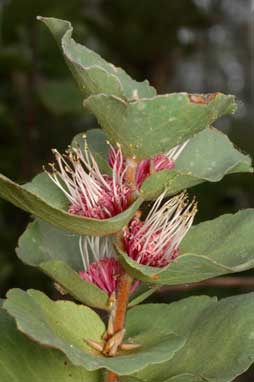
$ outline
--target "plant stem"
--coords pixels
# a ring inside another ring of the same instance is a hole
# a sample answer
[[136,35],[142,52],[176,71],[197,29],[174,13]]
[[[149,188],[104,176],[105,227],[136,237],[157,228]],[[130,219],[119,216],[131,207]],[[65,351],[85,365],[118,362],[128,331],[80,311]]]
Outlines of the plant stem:
[[[113,324],[114,328],[114,332],[116,333],[123,329],[124,329],[126,312],[127,308],[130,290],[132,282],[132,278],[126,273],[124,273],[120,276],[117,296],[116,305],[116,309],[114,322]],[[106,378],[106,382],[113,382],[118,381],[118,375],[113,372],[108,370]]]
[[110,371],[108,371],[106,379],[106,382],[114,382],[118,381],[118,377],[114,372]]
[[131,289],[132,279],[128,274],[125,273],[120,276],[116,306],[116,310],[114,324],[114,331],[117,332],[123,329],[124,328],[125,318],[130,290]]
[[[117,296],[116,309],[114,325],[114,331],[117,332],[123,329],[124,327],[126,311],[128,303],[128,300],[132,282],[132,278],[128,274],[124,272],[120,277],[118,287]],[[137,164],[135,158],[127,158],[127,170],[126,175],[127,181],[132,190],[130,199],[132,202],[135,198],[135,179]]]
[[[126,312],[127,309],[129,296],[132,283],[132,278],[128,274],[124,272],[119,279],[116,302],[116,307],[114,320],[113,324],[114,330],[114,334],[124,329]],[[127,158],[127,170],[126,175],[127,181],[132,190],[130,197],[130,203],[135,199],[135,179],[137,163],[135,158]],[[118,375],[111,371],[108,371],[106,377],[106,382],[114,382],[118,381]],[[122,235],[121,231],[117,236],[121,242]]]

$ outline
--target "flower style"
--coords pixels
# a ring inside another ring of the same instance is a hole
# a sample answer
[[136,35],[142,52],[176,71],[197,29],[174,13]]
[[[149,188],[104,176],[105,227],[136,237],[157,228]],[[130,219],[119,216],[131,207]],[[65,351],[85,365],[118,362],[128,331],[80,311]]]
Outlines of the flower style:
[[[137,190],[139,190],[142,184],[147,177],[155,172],[158,172],[165,169],[171,170],[175,168],[176,161],[187,145],[189,141],[188,139],[187,141],[180,145],[176,146],[170,150],[165,154],[160,154],[150,159],[144,159],[138,163],[136,172],[135,181]],[[112,145],[110,145],[109,156],[109,165],[113,168],[115,165],[120,173],[124,171],[126,167],[126,161],[122,157],[120,158],[117,154],[117,152]]]
[[131,191],[125,181],[125,174],[126,170],[123,167],[123,158],[120,146],[115,152],[116,159],[112,169],[112,176],[102,174],[97,164],[85,141],[85,149],[83,153],[81,149],[69,147],[65,154],[61,155],[57,150],[53,150],[58,167],[54,164],[50,164],[52,169],[52,173],[47,172],[52,181],[61,189],[70,202],[68,212],[78,215],[91,218],[104,219],[112,217],[127,209],[129,205],[129,196]]
[[155,202],[145,221],[141,221],[138,217],[134,218],[124,232],[123,238],[125,247],[128,254],[132,259],[143,265],[158,267],[165,267],[175,259],[179,254],[179,246],[182,240],[190,228],[197,210],[197,205],[195,201],[188,203],[188,195],[184,192],[168,200],[165,204],[160,207],[162,201],[165,196],[165,191]]
[[[94,284],[105,292],[110,296],[117,290],[119,276],[124,272],[118,260],[111,241],[110,237],[100,237],[86,236],[84,237],[80,237],[80,249],[84,270],[84,271],[79,272],[81,278],[86,281]],[[139,284],[139,281],[134,281],[131,292],[135,290]]]

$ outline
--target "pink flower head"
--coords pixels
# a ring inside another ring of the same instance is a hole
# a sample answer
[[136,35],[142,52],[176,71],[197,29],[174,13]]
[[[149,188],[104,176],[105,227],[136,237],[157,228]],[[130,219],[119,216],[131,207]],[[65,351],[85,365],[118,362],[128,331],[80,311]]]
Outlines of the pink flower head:
[[138,190],[146,178],[155,172],[158,172],[165,169],[169,170],[174,169],[176,161],[188,143],[190,141],[187,141],[182,144],[174,147],[165,154],[161,154],[157,155],[151,159],[146,159],[141,161],[138,165],[136,173],[136,186]]
[[165,204],[160,207],[162,201],[165,196],[165,191],[155,202],[144,222],[138,218],[134,218],[124,232],[124,244],[127,252],[130,257],[139,263],[144,265],[156,267],[164,267],[174,260],[179,254],[179,245],[191,226],[197,210],[196,201],[187,202],[187,194],[183,193],[168,200]]
[[[137,168],[136,175],[135,179],[136,187],[139,190],[142,184],[147,177],[153,173],[166,169],[170,170],[174,168],[177,159],[180,155],[188,143],[186,140],[183,144],[176,146],[169,151],[165,154],[160,154],[150,159],[145,159],[139,162]],[[120,174],[124,172],[126,168],[126,161],[123,157],[120,149],[116,150],[111,144],[110,147],[108,160],[109,164],[112,168],[116,167]]]
[[[86,281],[94,284],[105,292],[110,296],[116,291],[119,277],[123,271],[121,266],[117,259],[110,237],[91,237],[87,236],[80,238],[80,248],[84,270],[86,271],[79,272],[81,278]],[[136,280],[132,287],[132,292],[136,289],[139,284]]]
[[53,150],[58,167],[57,170],[54,164],[50,164],[54,172],[48,174],[52,180],[63,192],[68,199],[70,203],[68,212],[74,214],[91,218],[104,219],[109,218],[118,214],[128,208],[129,202],[130,189],[124,180],[125,174],[123,167],[118,164],[123,162],[122,153],[120,147],[115,153],[117,160],[113,165],[112,176],[102,174],[96,161],[86,145],[83,153],[80,149],[70,147],[67,151],[65,155],[61,155],[57,150]]
[[82,258],[83,264],[85,271],[79,273],[82,279],[94,284],[101,289],[106,292],[109,296],[116,290],[117,286],[118,278],[122,271],[121,265],[117,260],[110,238],[92,237],[80,237],[80,247]]

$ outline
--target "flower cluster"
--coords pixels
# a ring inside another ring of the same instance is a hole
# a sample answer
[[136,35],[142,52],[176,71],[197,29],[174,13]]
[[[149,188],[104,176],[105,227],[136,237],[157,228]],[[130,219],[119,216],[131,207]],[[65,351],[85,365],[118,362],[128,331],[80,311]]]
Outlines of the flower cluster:
[[[56,164],[50,164],[52,171],[47,173],[52,180],[63,192],[68,199],[70,203],[68,211],[73,214],[90,218],[105,219],[112,217],[122,212],[127,209],[130,203],[130,195],[132,191],[126,180],[127,165],[119,145],[115,148],[110,144],[109,157],[109,164],[112,168],[112,176],[102,174],[96,161],[89,149],[85,140],[85,148],[83,152],[80,148],[69,147],[63,156],[55,148],[53,151],[56,160]],[[184,149],[188,141],[172,149],[166,154],[160,154],[151,159],[145,159],[138,163],[136,173],[135,182],[136,190],[139,190],[144,180],[153,173],[165,169],[173,169],[177,159]]]
[[73,214],[91,218],[104,219],[112,217],[127,209],[129,204],[130,188],[125,181],[125,171],[122,167],[123,159],[121,148],[116,151],[116,159],[113,166],[112,173],[112,177],[101,173],[97,163],[86,145],[83,153],[81,149],[70,147],[63,156],[57,150],[53,150],[58,167],[57,169],[55,164],[51,164],[52,172],[48,174],[52,180],[63,192],[70,202],[69,212]]
[[156,267],[162,267],[166,266],[176,258],[179,254],[179,245],[191,226],[195,215],[197,211],[196,201],[188,202],[188,197],[185,192],[170,199],[164,204],[160,206],[165,195],[164,192],[155,202],[145,221],[141,221],[137,216],[133,219],[125,230],[123,235],[125,248],[128,255],[134,260],[141,264]]
[[[53,150],[57,165],[51,164],[52,172],[48,174],[54,183],[63,191],[70,203],[69,209],[70,213],[91,218],[104,219],[117,215],[128,208],[134,193],[138,191],[146,178],[153,173],[166,169],[170,170],[174,168],[177,159],[186,146],[187,142],[172,149],[166,154],[161,154],[149,159],[143,160],[137,164],[134,188],[128,184],[126,177],[128,165],[127,161],[123,156],[120,146],[114,147],[110,145],[108,162],[112,169],[112,176],[102,174],[96,161],[85,142],[85,147],[84,151],[78,148],[69,148],[63,156],[57,150]],[[164,205],[162,202],[166,195],[166,190],[155,202],[147,217],[142,221],[138,215],[132,219],[128,226],[123,229],[122,238],[122,243],[128,256],[138,263],[143,265],[155,267],[164,267],[171,263],[179,254],[179,245],[191,226],[197,209],[195,200],[189,203],[186,192],[169,199]],[[94,284],[111,296],[117,289],[119,277],[124,271],[118,260],[110,238],[90,237],[80,237],[80,248],[84,269],[79,276],[86,281]],[[139,282],[135,281],[132,287],[132,292],[138,286]]]
[[[196,201],[188,202],[187,193],[183,193],[170,199],[161,206],[165,193],[163,193],[156,201],[145,220],[141,221],[139,217],[134,217],[127,227],[123,231],[123,243],[127,254],[134,260],[143,265],[157,267],[165,267],[175,259],[179,254],[179,245],[191,226],[195,215],[197,211]],[[87,236],[80,238],[80,248],[84,269],[80,274],[81,278],[89,282],[94,284],[106,292],[109,296],[117,290],[118,277],[122,274],[123,270],[118,260],[110,238],[106,237],[91,237]],[[132,289],[133,292],[137,287],[139,282],[134,282]]]

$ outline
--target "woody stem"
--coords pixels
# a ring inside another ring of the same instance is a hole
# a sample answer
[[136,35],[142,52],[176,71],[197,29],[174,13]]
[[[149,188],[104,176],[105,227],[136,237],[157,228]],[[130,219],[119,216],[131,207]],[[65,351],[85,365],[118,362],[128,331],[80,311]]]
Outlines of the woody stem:
[[[132,278],[125,272],[120,276],[119,280],[117,293],[116,306],[114,321],[113,325],[114,329],[114,333],[116,333],[123,329],[124,329],[126,312],[127,310],[129,296],[132,283]],[[127,181],[132,191],[130,197],[130,203],[135,199],[135,179],[137,163],[134,158],[127,158],[127,170],[126,175]],[[106,382],[113,382],[118,381],[118,375],[111,371],[108,371],[106,378]],[[122,232],[117,235],[119,240],[122,241]]]
[[118,381],[118,377],[114,372],[110,371],[108,371],[106,382],[113,382]]
[[128,300],[132,282],[132,278],[126,273],[123,273],[120,277],[118,287],[118,292],[117,297],[116,308],[114,324],[114,331],[115,333],[123,329],[124,328],[126,311],[127,310]]

